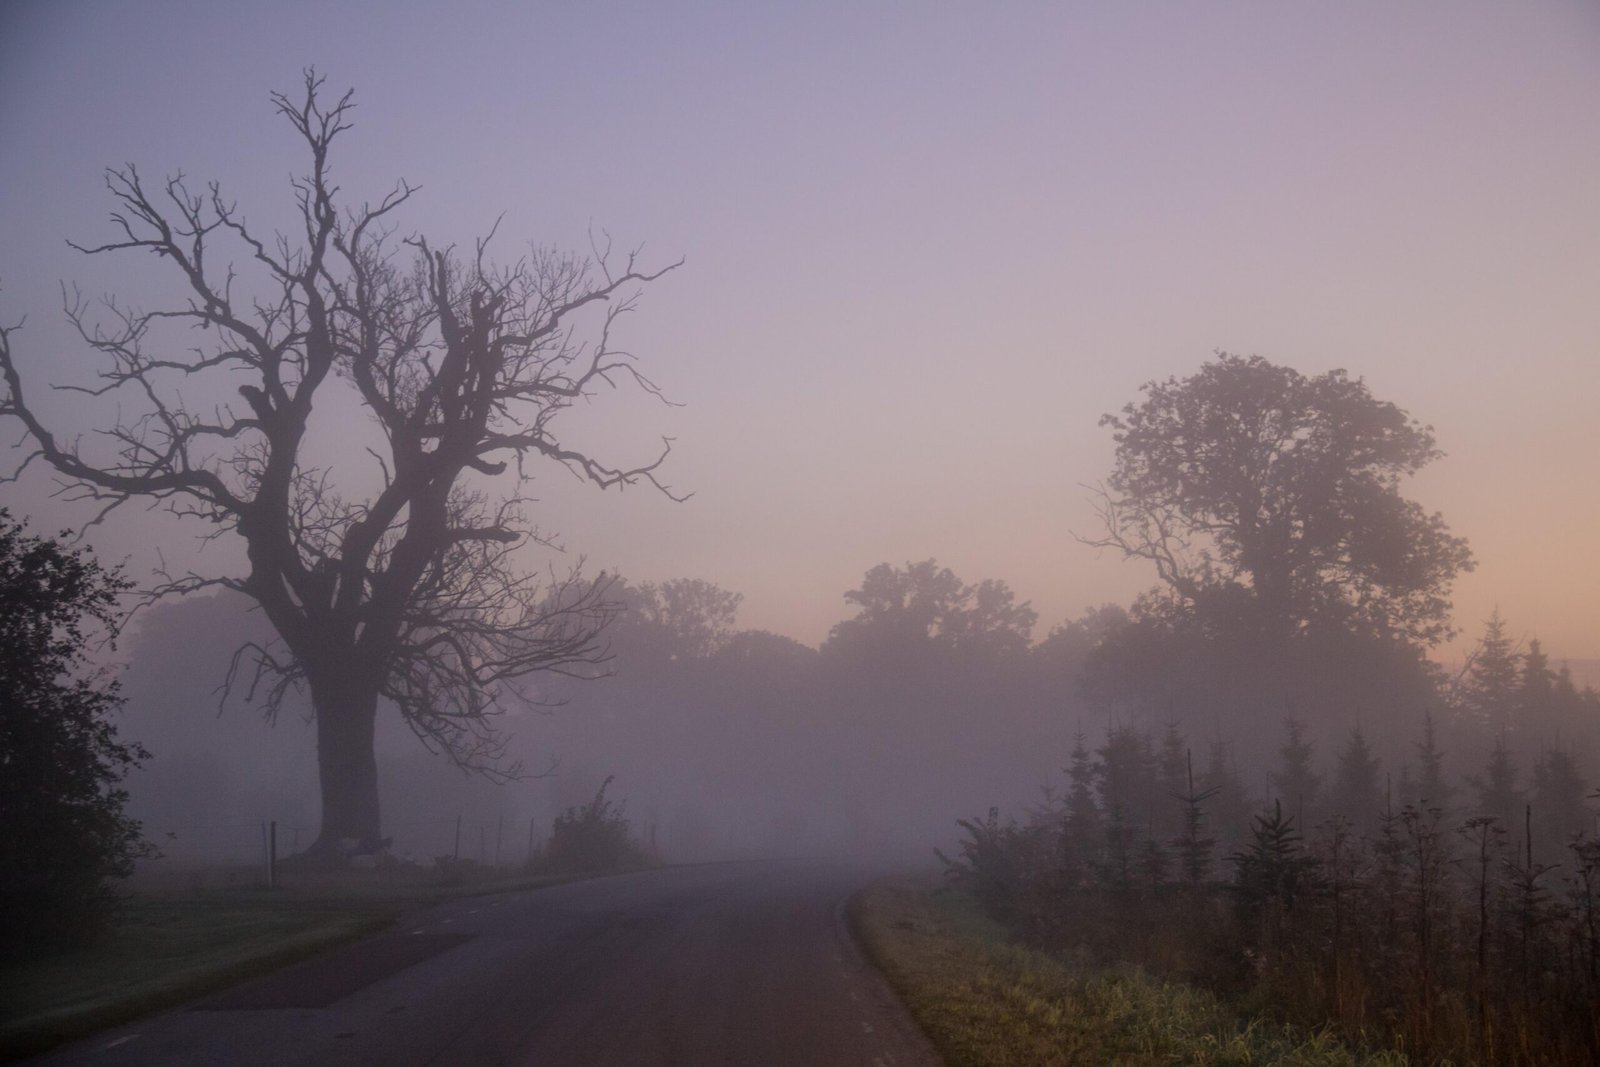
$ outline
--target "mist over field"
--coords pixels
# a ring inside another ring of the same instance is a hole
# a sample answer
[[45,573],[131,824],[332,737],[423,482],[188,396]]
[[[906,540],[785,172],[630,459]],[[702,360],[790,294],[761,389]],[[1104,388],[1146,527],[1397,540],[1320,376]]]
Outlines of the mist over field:
[[1593,831],[1600,769],[1600,464],[1600,191],[1600,13],[1583,3],[1157,7],[920,5],[902,10],[631,5],[582,10],[483,2],[381,14],[358,5],[114,6],[23,2],[0,9],[0,427],[0,507],[38,536],[61,532],[133,581],[118,604],[142,606],[103,663],[125,668],[118,733],[150,754],[122,783],[162,872],[256,864],[273,823],[281,852],[310,862],[515,867],[550,858],[562,816],[625,819],[636,859],[847,855],[981,868],[975,854],[1093,823],[1084,869],[1125,888],[1143,847],[1157,886],[1199,795],[1208,801],[1207,874],[1222,872],[1268,811],[1369,834],[1401,809],[1496,820],[1527,862],[1563,863],[1565,842]]

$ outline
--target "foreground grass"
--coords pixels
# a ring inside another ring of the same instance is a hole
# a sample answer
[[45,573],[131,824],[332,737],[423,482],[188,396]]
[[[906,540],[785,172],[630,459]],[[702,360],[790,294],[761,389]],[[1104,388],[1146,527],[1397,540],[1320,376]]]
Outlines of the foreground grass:
[[214,888],[149,888],[124,900],[107,935],[92,947],[44,959],[0,966],[0,1059],[26,1055],[185,1001],[389,927],[405,913],[456,897],[532,889],[572,880],[570,876],[506,876],[484,872],[443,880],[430,870],[288,875],[276,889],[224,884]]
[[1327,1033],[1309,1033],[1259,1020],[1242,1020],[1214,996],[1192,987],[1159,981],[1135,970],[1097,971],[1063,962],[1011,943],[1001,927],[982,916],[971,899],[953,889],[930,882],[892,881],[872,885],[852,900],[851,917],[859,937],[950,1067],[1033,1067],[1037,1065],[1287,1065],[1291,1067],[1402,1067],[1409,1062],[1401,1055],[1355,1051]]

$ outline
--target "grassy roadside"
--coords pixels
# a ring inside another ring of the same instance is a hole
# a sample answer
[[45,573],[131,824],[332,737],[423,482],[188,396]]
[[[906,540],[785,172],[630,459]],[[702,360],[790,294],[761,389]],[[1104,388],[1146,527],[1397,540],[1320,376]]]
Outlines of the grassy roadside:
[[1188,986],[1162,982],[1134,970],[1098,971],[1070,964],[1013,944],[1001,927],[981,915],[970,897],[934,881],[892,880],[871,885],[851,900],[850,915],[856,934],[950,1067],[1031,1067],[1035,1065],[1286,1065],[1290,1067],[1404,1067],[1404,1057],[1355,1051],[1327,1034],[1310,1034],[1260,1020],[1243,1020],[1213,995]]
[[382,877],[373,872],[349,872],[331,876],[304,875],[271,890],[259,887],[231,887],[190,891],[159,891],[136,894],[126,899],[109,934],[93,947],[45,959],[0,967],[0,1060],[23,1056],[194,998],[387,928],[408,912],[453,898],[540,888],[573,880],[574,876],[483,877],[442,882],[435,877]]

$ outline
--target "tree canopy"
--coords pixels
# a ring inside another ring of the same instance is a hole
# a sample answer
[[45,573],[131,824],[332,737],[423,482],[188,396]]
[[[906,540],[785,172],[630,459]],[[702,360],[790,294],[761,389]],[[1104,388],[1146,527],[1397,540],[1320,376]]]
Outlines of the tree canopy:
[[629,669],[649,670],[666,662],[705,659],[718,652],[733,634],[742,594],[727,591],[704,579],[674,579],[663,582],[631,584],[619,581],[610,598],[621,608],[612,632],[613,641],[622,652]]
[[69,549],[55,540],[33,536],[4,510],[0,510],[0,918],[0,955],[22,952],[70,940],[93,929],[110,899],[107,880],[131,873],[133,860],[146,852],[139,824],[122,813],[127,794],[118,783],[148,754],[138,745],[119,741],[112,717],[122,703],[117,682],[95,669],[84,648],[93,631],[114,627],[121,615],[116,598],[131,584],[116,571],[103,568],[87,551]]
[[1028,603],[1017,604],[1012,590],[1002,581],[987,579],[973,585],[965,584],[951,570],[930,559],[896,568],[886,563],[873,567],[864,576],[860,588],[845,593],[845,599],[859,608],[857,615],[834,626],[825,647],[832,650],[869,649],[885,654],[933,647],[956,653],[1006,657],[1026,654],[1037,615]]
[[1337,369],[1312,378],[1257,356],[1243,357],[1223,353],[1190,377],[1146,383],[1142,400],[1102,419],[1116,442],[1115,464],[1098,497],[1104,532],[1084,540],[1154,564],[1162,584],[1146,609],[1176,611],[1207,622],[1282,636],[1321,626],[1400,637],[1432,646],[1450,634],[1448,590],[1457,574],[1473,567],[1466,541],[1451,534],[1442,518],[1401,495],[1401,482],[1440,456],[1432,432],[1394,404],[1376,399],[1364,383]]

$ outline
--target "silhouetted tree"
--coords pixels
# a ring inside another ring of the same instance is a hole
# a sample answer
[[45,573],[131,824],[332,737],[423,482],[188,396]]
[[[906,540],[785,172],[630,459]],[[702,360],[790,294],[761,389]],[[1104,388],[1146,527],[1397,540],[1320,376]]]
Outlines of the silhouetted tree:
[[1483,634],[1471,656],[1464,680],[1463,704],[1474,721],[1498,734],[1515,727],[1513,721],[1518,703],[1520,677],[1519,658],[1507,633],[1505,623],[1496,607],[1486,622]]
[[1069,784],[1064,806],[1062,833],[1062,863],[1067,883],[1074,887],[1089,883],[1099,864],[1100,849],[1104,836],[1100,811],[1094,792],[1094,763],[1084,735],[1080,730],[1075,736],[1066,771]]
[[890,657],[931,650],[991,657],[1019,657],[1026,653],[1037,615],[1027,603],[1018,604],[1006,583],[988,578],[973,586],[963,582],[951,571],[931,559],[897,568],[886,563],[875,566],[865,574],[860,588],[845,593],[845,599],[859,608],[857,615],[834,626],[824,650]]
[[[523,521],[515,486],[502,503],[491,503],[483,480],[510,471],[520,486],[527,461],[549,460],[602,487],[654,483],[667,449],[643,466],[610,466],[560,435],[563,411],[623,382],[658,392],[612,337],[640,287],[673,268],[644,272],[630,253],[619,265],[600,247],[593,260],[536,249],[507,268],[489,261],[487,237],[465,253],[415,237],[394,241],[396,214],[415,192],[404,181],[375,204],[348,204],[333,181],[330,155],[351,122],[352,95],[328,102],[321,79],[309,71],[299,96],[274,95],[273,104],[305,143],[310,169],[293,183],[301,226],[279,238],[257,233],[215,184],[197,192],[180,175],[150,188],[134,166],[108,171],[118,237],[85,253],[144,253],[141,264],[175,273],[186,296],[165,310],[141,312],[109,302],[98,319],[82,298],[69,297],[67,314],[87,345],[107,362],[93,393],[121,401],[119,421],[103,433],[104,451],[56,434],[27,397],[7,329],[0,332],[1,414],[21,422],[39,459],[107,510],[135,499],[163,500],[180,516],[208,522],[208,536],[237,535],[248,561],[242,574],[171,576],[156,593],[180,593],[221,585],[257,602],[282,642],[237,658],[229,678],[252,678],[251,692],[272,708],[292,684],[308,686],[316,712],[323,824],[311,853],[332,858],[345,838],[377,848],[381,823],[372,735],[380,698],[390,699],[424,743],[470,768],[506,771],[491,714],[519,679],[540,670],[592,671],[604,654],[596,636],[612,614],[605,577],[538,580],[513,565],[519,544],[552,542]],[[373,462],[361,476],[337,482],[332,460],[308,451],[314,411],[333,412],[335,395],[364,407]],[[184,395],[214,395],[235,390],[241,403],[186,407]],[[262,287],[248,295],[228,256],[242,255]],[[192,327],[197,348],[172,331]]]
[[116,597],[131,585],[118,571],[105,569],[87,552],[26,533],[25,526],[0,508],[0,956],[22,955],[76,940],[95,932],[113,898],[108,881],[131,873],[133,861],[146,852],[139,824],[122,813],[127,794],[118,783],[148,754],[138,745],[119,741],[112,717],[122,703],[118,683],[95,670],[83,646],[94,628],[114,628],[120,618]]
[[622,609],[609,637],[622,650],[620,671],[644,673],[667,662],[683,660],[704,660],[715,654],[732,636],[742,594],[729,592],[704,579],[674,579],[662,583],[620,584],[609,595]]
[[1119,605],[1109,604],[1089,609],[1078,618],[1054,627],[1032,650],[1032,656],[1050,670],[1057,685],[1063,688],[1076,683],[1091,653],[1112,635],[1128,625],[1130,620],[1127,611]]
[[1559,725],[1557,718],[1558,703],[1556,686],[1557,676],[1539,640],[1535,638],[1529,641],[1527,650],[1521,658],[1516,697],[1516,713],[1518,718],[1528,729],[1546,730]]
[[[1256,816],[1253,821],[1251,839],[1245,848],[1228,858],[1234,866],[1233,896],[1240,915],[1253,925],[1264,916],[1293,910],[1304,894],[1314,887],[1318,864],[1316,858],[1305,849],[1302,835],[1297,831],[1294,818],[1284,814],[1281,803],[1275,802],[1272,812]],[[1270,929],[1261,932],[1270,938],[1274,931]]]
[[1152,563],[1175,607],[1279,639],[1319,624],[1435,643],[1450,634],[1448,589],[1458,573],[1473,566],[1465,541],[1450,534],[1441,517],[1400,496],[1400,482],[1439,456],[1431,431],[1339,369],[1311,378],[1263,359],[1222,354],[1188,378],[1146,383],[1144,399],[1100,420],[1114,431],[1116,462],[1099,498],[1104,533],[1088,541]]

